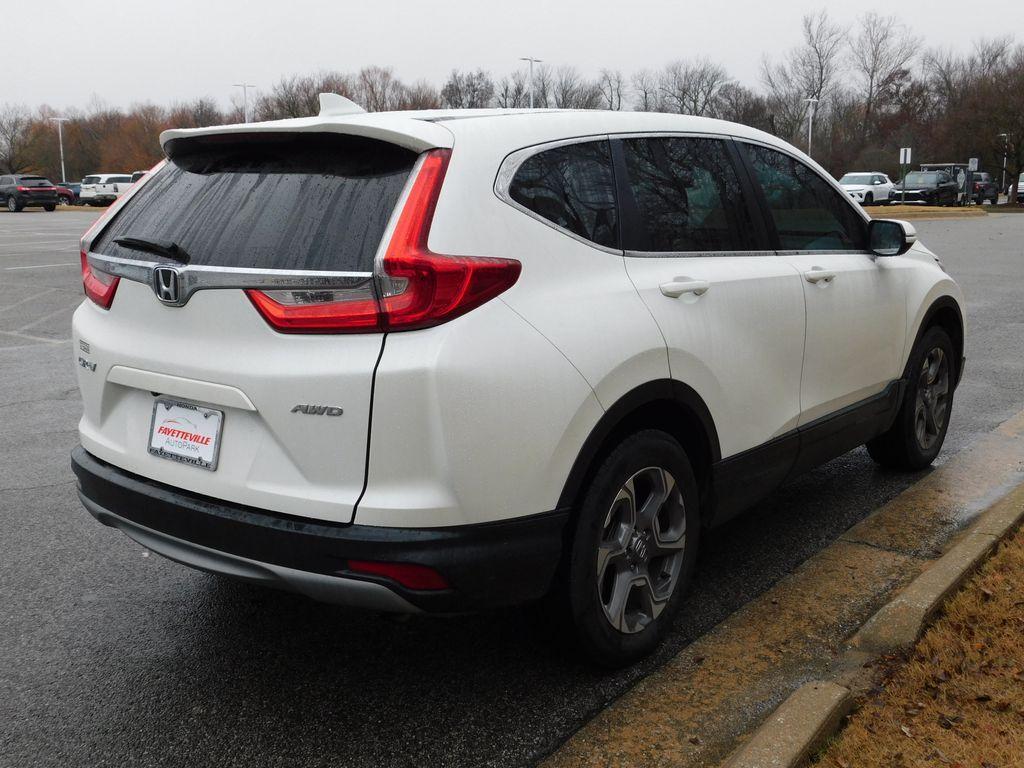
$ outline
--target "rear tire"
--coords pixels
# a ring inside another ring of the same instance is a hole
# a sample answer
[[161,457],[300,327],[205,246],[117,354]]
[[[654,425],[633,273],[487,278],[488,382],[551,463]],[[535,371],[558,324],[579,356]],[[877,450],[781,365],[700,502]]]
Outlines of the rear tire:
[[553,596],[553,606],[581,649],[599,666],[618,667],[631,664],[654,650],[668,631],[680,607],[694,567],[700,532],[698,486],[689,461],[680,444],[665,432],[646,429],[625,439],[605,460],[591,480],[579,510],[567,566]]
[[9,196],[6,203],[7,209],[11,212],[19,212],[23,209],[23,205],[18,202],[14,196]]
[[874,199],[873,194],[869,192],[865,195],[864,200],[864,206],[869,206],[874,203]]
[[46,212],[54,212],[56,208],[56,204],[47,204],[43,206],[43,207]]
[[900,409],[893,424],[888,431],[868,442],[866,447],[872,458],[879,464],[887,468],[915,471],[929,466],[941,450],[948,427],[954,392],[955,371],[958,364],[950,337],[941,327],[933,326],[927,330],[912,352],[908,367],[909,379]]

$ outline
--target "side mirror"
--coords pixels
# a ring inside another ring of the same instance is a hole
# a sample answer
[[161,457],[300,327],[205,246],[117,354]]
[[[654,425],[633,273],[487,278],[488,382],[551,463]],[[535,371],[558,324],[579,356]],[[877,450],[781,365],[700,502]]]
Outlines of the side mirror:
[[910,223],[905,221],[880,219],[869,222],[869,248],[874,255],[881,257],[897,256],[906,252],[917,240],[916,230]]

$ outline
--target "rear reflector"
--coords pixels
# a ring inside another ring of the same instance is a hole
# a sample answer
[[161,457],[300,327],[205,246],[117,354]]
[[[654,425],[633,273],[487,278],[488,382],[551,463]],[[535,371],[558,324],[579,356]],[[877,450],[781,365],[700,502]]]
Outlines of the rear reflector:
[[279,291],[273,292],[247,291],[249,298],[268,323],[278,331],[290,333],[351,333],[413,330],[438,325],[468,312],[505,291],[517,281],[522,265],[516,260],[484,257],[443,255],[432,252],[427,246],[430,228],[451,154],[449,149],[434,149],[425,155],[410,189],[384,256],[375,264],[373,284],[342,291]]
[[444,590],[450,587],[442,575],[433,569],[419,564],[370,561],[348,560],[348,570],[353,573],[380,576],[395,582],[404,587],[415,590]]
[[80,251],[82,276],[85,294],[95,303],[104,309],[110,308],[120,278],[93,269],[89,263],[85,249]]

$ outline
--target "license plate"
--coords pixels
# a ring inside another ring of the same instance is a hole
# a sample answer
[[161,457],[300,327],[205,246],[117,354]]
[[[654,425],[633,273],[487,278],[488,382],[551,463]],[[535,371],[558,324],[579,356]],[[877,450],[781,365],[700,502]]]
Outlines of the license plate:
[[218,460],[220,437],[223,425],[223,411],[206,408],[190,403],[159,397],[154,404],[148,450],[155,456],[188,464],[212,471],[216,469]]

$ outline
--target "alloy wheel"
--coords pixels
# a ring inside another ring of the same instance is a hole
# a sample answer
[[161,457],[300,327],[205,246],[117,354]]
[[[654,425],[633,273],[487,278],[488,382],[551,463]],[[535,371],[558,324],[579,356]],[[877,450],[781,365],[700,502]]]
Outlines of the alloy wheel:
[[621,486],[607,513],[597,554],[597,590],[606,619],[619,633],[632,634],[640,632],[661,614],[675,591],[681,571],[686,540],[686,518],[681,490],[672,474],[662,467],[647,467],[635,473]]
[[919,376],[915,409],[915,434],[919,447],[925,451],[929,451],[942,434],[948,412],[949,392],[949,366],[948,359],[942,348],[936,346],[925,356]]

